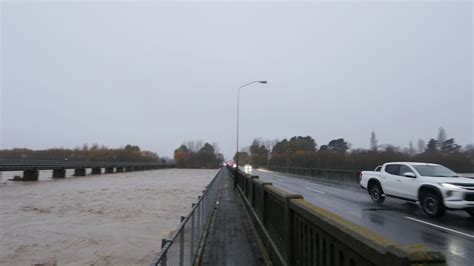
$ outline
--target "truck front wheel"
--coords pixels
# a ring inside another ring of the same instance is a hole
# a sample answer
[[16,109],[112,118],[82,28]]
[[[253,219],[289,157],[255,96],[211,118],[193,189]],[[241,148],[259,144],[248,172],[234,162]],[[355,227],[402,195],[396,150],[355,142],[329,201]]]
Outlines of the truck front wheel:
[[371,198],[375,203],[380,204],[384,202],[385,198],[382,194],[383,194],[382,189],[379,184],[374,184],[370,186],[369,190]]
[[426,214],[432,217],[440,217],[444,215],[445,213],[445,209],[444,205],[440,196],[434,193],[430,192],[425,192],[421,198],[421,202],[423,210]]

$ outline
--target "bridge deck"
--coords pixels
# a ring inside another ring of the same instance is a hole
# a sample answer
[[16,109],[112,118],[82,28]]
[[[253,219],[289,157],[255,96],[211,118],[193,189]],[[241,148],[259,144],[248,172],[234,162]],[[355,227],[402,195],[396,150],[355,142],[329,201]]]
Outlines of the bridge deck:
[[263,261],[260,249],[259,249],[249,221],[237,191],[233,189],[233,180],[228,169],[224,169],[225,173],[219,198],[219,204],[212,219],[208,238],[204,248],[203,257],[201,265],[263,265]]

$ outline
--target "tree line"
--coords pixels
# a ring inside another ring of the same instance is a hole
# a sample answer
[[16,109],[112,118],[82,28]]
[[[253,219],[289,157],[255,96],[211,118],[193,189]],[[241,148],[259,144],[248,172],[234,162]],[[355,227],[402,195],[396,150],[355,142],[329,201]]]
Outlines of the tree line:
[[297,136],[279,141],[272,141],[257,139],[253,141],[249,148],[234,155],[234,161],[238,157],[240,165],[249,164],[260,166],[278,166],[354,170],[370,170],[383,163],[394,161],[409,161],[428,162],[441,164],[461,173],[474,172],[474,144],[463,146],[457,144],[453,138],[448,138],[444,129],[440,127],[437,138],[429,139],[427,145],[423,140],[419,140],[416,149],[411,141],[406,149],[390,145],[379,145],[375,133],[371,132],[370,143],[370,149],[351,149],[351,145],[343,138],[334,139],[318,148],[316,141],[310,136]]
[[5,149],[0,151],[0,159],[19,159],[42,160],[66,160],[89,161],[129,161],[152,162],[162,162],[157,154],[151,151],[141,150],[139,146],[127,144],[126,146],[118,148],[109,148],[105,146],[100,146],[96,144],[90,146],[86,144],[81,147],[77,147],[73,149],[63,148],[55,148],[40,150],[34,150],[23,148]]
[[217,144],[212,144],[212,145],[208,143],[202,144],[202,141],[191,141],[186,144],[183,144],[174,151],[174,158],[177,168],[200,168],[211,169],[218,168],[224,161],[224,157],[218,150]]

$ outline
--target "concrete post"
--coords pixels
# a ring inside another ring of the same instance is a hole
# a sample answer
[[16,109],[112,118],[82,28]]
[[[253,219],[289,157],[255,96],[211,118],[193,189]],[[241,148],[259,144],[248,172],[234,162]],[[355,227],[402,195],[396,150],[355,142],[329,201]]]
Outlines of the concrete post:
[[76,168],[78,169],[74,169],[74,176],[85,176],[86,174],[86,169],[84,168]]
[[236,170],[232,170],[230,171],[234,171],[233,178],[234,176],[234,188],[237,188],[238,184],[239,173],[238,169],[234,169]]
[[291,234],[293,226],[293,221],[292,217],[293,213],[290,209],[289,204],[290,199],[303,199],[303,195],[294,194],[290,194],[285,196],[284,209],[284,241],[286,250],[287,262],[289,262],[289,265],[293,265],[295,263],[294,260],[294,253],[293,255],[294,247],[294,236]]
[[255,201],[254,188],[255,184],[254,179],[259,179],[259,176],[255,175],[251,175],[250,180],[250,190],[249,195],[250,199],[249,200],[252,207],[256,206],[255,205]]
[[93,175],[98,175],[102,174],[102,168],[100,167],[96,167],[91,169],[92,170],[91,173]]
[[105,173],[107,174],[111,173],[114,173],[114,167],[106,167],[105,169]]
[[270,182],[264,182],[261,184],[262,190],[261,196],[262,208],[261,212],[262,216],[261,219],[263,224],[265,224],[267,219],[265,214],[266,212],[267,205],[266,200],[266,195],[265,186],[272,186],[272,183]]
[[38,181],[39,173],[39,171],[37,170],[25,170],[23,174],[22,182],[23,181]]
[[64,169],[53,169],[52,176],[52,178],[65,178],[66,174],[66,170]]

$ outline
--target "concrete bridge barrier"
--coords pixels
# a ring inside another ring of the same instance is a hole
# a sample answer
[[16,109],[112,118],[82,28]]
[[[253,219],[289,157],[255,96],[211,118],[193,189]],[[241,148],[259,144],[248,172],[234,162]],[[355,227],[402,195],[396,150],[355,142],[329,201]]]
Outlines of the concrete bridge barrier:
[[402,265],[446,265],[445,257],[441,253],[428,250],[421,245],[410,247],[401,246],[361,226],[355,224],[335,214],[311,204],[300,195],[291,194],[274,186],[270,183],[263,182],[256,176],[251,176],[238,171],[234,171],[235,185],[241,195],[245,205],[250,214],[252,222],[271,260],[273,265],[385,265],[389,266]]
[[307,176],[311,178],[324,179],[326,180],[342,182],[350,184],[357,185],[359,181],[357,173],[359,171],[353,170],[340,170],[330,169],[308,168],[290,167],[270,166],[265,167],[261,167],[273,171],[278,172],[292,174],[296,175]]

